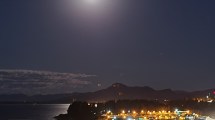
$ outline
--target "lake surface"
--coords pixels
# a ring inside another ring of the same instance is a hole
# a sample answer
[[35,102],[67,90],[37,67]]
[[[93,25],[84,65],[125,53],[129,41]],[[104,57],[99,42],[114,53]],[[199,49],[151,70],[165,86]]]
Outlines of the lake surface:
[[34,105],[28,104],[17,104],[13,105],[9,104],[0,104],[0,120],[56,120],[52,117],[57,116],[57,115],[66,113],[69,106],[69,104],[38,104]]

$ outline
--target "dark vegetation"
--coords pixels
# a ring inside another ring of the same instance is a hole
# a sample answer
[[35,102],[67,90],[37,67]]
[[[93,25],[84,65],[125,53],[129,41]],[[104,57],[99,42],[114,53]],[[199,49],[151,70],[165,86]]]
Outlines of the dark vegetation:
[[[211,115],[213,114],[210,112],[215,110],[215,103],[199,102],[194,101],[192,100],[188,100],[162,101],[164,102],[153,100],[121,100],[117,101],[109,101],[105,103],[93,103],[89,104],[86,102],[76,102],[72,103],[68,109],[67,114],[62,114],[58,116],[54,117],[58,120],[96,120],[100,118],[100,116],[110,110],[114,113],[119,113],[123,110],[133,110],[137,111],[146,110],[153,110],[157,111],[162,110],[174,111],[176,108],[182,110],[190,110],[193,112],[209,116],[214,118],[215,116]],[[95,105],[96,104],[99,106],[95,107]]]

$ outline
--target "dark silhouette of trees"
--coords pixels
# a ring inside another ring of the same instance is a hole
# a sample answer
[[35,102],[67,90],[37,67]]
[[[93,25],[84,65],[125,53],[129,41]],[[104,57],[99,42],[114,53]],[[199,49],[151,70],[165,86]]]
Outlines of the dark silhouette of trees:
[[[129,111],[130,109],[131,113],[134,110],[139,113],[142,110],[147,111],[145,110],[154,111],[159,111],[163,110],[170,111],[174,111],[176,108],[180,110],[190,110],[193,112],[205,115],[211,116],[212,115],[211,111],[214,111],[215,107],[215,103],[201,102],[199,102],[191,100],[180,100],[168,101],[148,100],[119,100],[117,101],[109,101],[105,103],[93,103],[89,104],[86,102],[75,102],[69,106],[68,111],[67,109],[67,114],[62,114],[56,117],[54,117],[58,120],[97,120],[101,115],[105,113],[109,110],[115,114],[121,113],[123,111],[121,110]],[[95,108],[95,104],[97,105]]]

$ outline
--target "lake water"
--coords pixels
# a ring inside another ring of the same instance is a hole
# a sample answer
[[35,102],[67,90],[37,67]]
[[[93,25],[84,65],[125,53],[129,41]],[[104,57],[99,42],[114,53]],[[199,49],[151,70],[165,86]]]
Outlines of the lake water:
[[69,104],[40,104],[34,105],[18,104],[14,105],[2,104],[4,105],[0,105],[0,120],[55,120],[53,117],[58,115],[66,113],[69,106]]

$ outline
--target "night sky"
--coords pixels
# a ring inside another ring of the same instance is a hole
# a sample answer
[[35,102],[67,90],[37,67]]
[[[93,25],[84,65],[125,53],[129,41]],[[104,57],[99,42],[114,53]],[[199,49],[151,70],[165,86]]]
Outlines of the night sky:
[[50,93],[79,92],[92,91],[104,88],[116,82],[119,82],[131,86],[150,86],[156,89],[170,88],[176,90],[198,90],[214,88],[215,74],[215,0],[0,0],[0,89],[1,93],[24,93],[29,94]]

